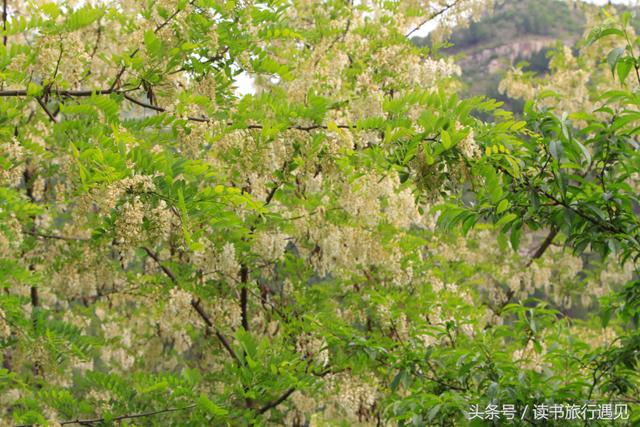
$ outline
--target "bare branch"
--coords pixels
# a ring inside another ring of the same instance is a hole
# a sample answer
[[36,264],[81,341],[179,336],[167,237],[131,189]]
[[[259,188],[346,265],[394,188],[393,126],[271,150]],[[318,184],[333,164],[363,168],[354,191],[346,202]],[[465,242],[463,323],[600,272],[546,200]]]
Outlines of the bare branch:
[[242,286],[240,292],[241,321],[243,327],[245,331],[249,331],[249,325],[248,302],[248,294],[247,289],[249,278],[249,270],[247,265],[243,263],[240,270],[240,279]]
[[[59,96],[66,97],[89,97],[95,95],[107,95],[113,93],[123,93],[123,91],[119,91],[107,89],[83,89],[81,90],[56,90],[50,91],[50,94],[55,94]],[[26,89],[15,89],[13,90],[6,90],[0,91],[0,97],[22,97],[29,96]]]
[[200,299],[191,299],[191,305],[196,311],[205,323],[208,329],[212,329],[217,338],[221,343],[226,350],[239,366],[243,365],[242,364],[239,358],[224,335],[216,328],[213,325],[213,323],[208,315],[204,310],[200,304]]

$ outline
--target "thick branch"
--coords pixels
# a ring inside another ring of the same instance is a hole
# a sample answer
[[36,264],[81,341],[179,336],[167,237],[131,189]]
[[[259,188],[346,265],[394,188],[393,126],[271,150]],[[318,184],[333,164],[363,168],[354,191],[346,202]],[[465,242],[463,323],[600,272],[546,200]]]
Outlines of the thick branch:
[[[59,96],[68,97],[89,97],[93,95],[107,95],[113,93],[121,93],[117,90],[103,89],[82,89],[80,90],[55,90],[48,92],[51,94],[55,94]],[[0,91],[0,97],[23,97],[28,96],[27,89],[15,89],[13,90],[4,90]]]

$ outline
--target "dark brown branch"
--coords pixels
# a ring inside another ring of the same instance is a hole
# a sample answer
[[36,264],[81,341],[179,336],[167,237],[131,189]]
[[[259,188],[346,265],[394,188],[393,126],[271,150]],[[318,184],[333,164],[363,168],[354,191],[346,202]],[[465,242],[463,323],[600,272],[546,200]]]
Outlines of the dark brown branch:
[[[7,31],[7,21],[8,15],[7,17],[8,3],[7,5],[8,0],[3,0],[2,20],[3,26],[3,31]],[[5,33],[3,36],[3,46],[7,47],[7,36]]]
[[242,365],[241,361],[231,346],[229,342],[226,338],[218,329],[213,326],[213,323],[209,317],[200,304],[200,300],[192,299],[191,301],[191,305],[196,311],[205,323],[208,328],[213,330],[216,337],[218,339],[225,349],[234,360],[238,366]]
[[[183,411],[195,408],[198,405],[193,404],[184,407],[178,408],[171,408],[149,412],[136,414],[124,415],[112,418],[110,421],[120,421],[130,419],[134,419],[152,416],[167,413],[174,412]],[[106,421],[105,418],[96,418],[94,419],[79,419],[64,421],[59,422],[60,425],[69,425],[74,424],[85,425],[89,425],[97,423],[102,423]],[[36,426],[33,424],[27,424],[23,425],[19,425],[16,427],[31,427]]]
[[267,411],[276,407],[283,402],[294,393],[296,389],[292,387],[287,390],[279,397],[273,401],[266,404],[259,409],[258,413],[261,414],[265,413]]
[[[51,83],[47,86],[50,88],[52,83],[56,78],[58,74],[60,65],[64,51],[64,47],[61,41],[60,46],[60,50],[54,71],[51,81]],[[45,92],[45,96],[47,95]]]
[[[330,52],[338,41],[343,41],[350,29],[353,16],[353,0],[351,0],[347,3],[350,5],[349,9],[350,13],[348,18],[347,23],[343,31],[337,36],[332,40],[330,44],[325,51],[325,55]],[[314,62],[314,66],[317,66],[323,56],[319,56]]]
[[249,272],[248,268],[246,264],[242,264],[240,271],[240,278],[241,284],[240,297],[241,317],[242,325],[245,331],[249,331],[249,325],[248,302],[248,293],[247,289],[249,278]]
[[[123,95],[125,99],[141,107],[159,112],[168,112],[165,108],[147,103],[128,95],[128,91],[112,89],[99,89],[95,90],[62,90],[52,91],[49,93],[64,97],[88,97],[96,95],[100,95],[119,94]],[[327,125],[313,124],[315,125],[292,125],[287,127],[288,130],[296,130],[308,132],[315,130],[326,130],[330,127]],[[0,91],[0,97],[23,97],[28,96],[27,91],[22,89],[15,89],[11,90],[4,90]],[[214,122],[215,120],[205,116],[199,117],[189,116],[186,120],[204,123]],[[249,124],[241,129],[258,130],[265,128],[259,124]],[[338,123],[335,127],[339,129],[352,129],[353,126]],[[227,122],[226,126],[234,126],[233,122]]]
[[[616,234],[624,234],[625,232],[617,227],[594,218],[571,205],[566,201],[559,199],[552,194],[542,188],[533,186],[526,176],[524,178],[524,185],[529,189],[543,195],[554,202],[555,205],[564,207],[565,209],[569,210],[596,226],[608,232]],[[503,167],[499,166],[498,169],[516,182],[519,180],[516,177]]]
[[[211,319],[201,306],[199,299],[192,298],[191,305],[204,322],[207,328],[213,330],[213,331],[217,338],[229,354],[239,366],[242,363],[226,338],[214,325]],[[146,253],[159,265],[163,272],[173,283],[177,285],[178,281],[176,276],[168,267],[164,266],[159,257],[156,253],[147,247],[143,247]]]
[[96,33],[96,41],[92,50],[90,57],[92,59],[94,58],[98,50],[102,35],[103,27],[101,23],[101,18],[98,22],[98,27]]
[[[199,62],[200,65],[204,65],[219,61],[223,59],[224,59],[224,55],[228,52],[229,48],[225,47],[220,53],[212,57],[208,58],[204,61]],[[168,73],[170,75],[171,75],[186,71],[188,69],[184,66],[181,67]]]
[[[282,184],[281,182],[277,181],[276,181],[267,196],[265,202],[265,206],[269,205],[271,202],[277,191]],[[289,165],[289,160],[286,160],[283,164],[282,169],[281,167],[280,173],[284,176]]]
[[[167,112],[165,108],[147,103],[139,100],[127,94],[124,94],[125,99],[141,107],[159,112]],[[287,126],[287,130],[296,130],[308,132],[314,130],[324,129],[323,130],[329,129],[327,125],[310,125],[306,126],[298,125]],[[200,117],[189,116],[185,119],[192,121],[206,123],[213,122],[214,120],[206,116]],[[242,129],[249,129],[258,130],[263,129],[264,126],[259,124],[250,124]],[[352,126],[341,124],[335,126],[340,129],[352,129]],[[234,126],[233,122],[227,122],[226,126]],[[2,92],[0,92],[0,96],[2,96]]]
[[[113,93],[122,93],[116,90],[104,89],[83,89],[81,90],[58,90],[50,91],[50,94],[55,94],[59,96],[66,97],[89,97],[95,95],[107,95]],[[23,89],[16,89],[12,90],[6,90],[0,91],[0,97],[23,97],[28,96],[27,90]]]
[[539,259],[545,252],[552,243],[559,231],[556,227],[552,227],[549,233],[545,239],[528,261],[526,265],[528,268],[532,264],[534,260]]
[[147,247],[143,247],[143,248],[148,255],[150,257],[156,262],[166,276],[170,278],[170,279],[174,284],[178,284],[177,278],[176,277],[170,269],[163,264],[156,253]]
[[36,100],[40,106],[45,112],[49,118],[52,122],[57,123],[57,121],[55,117],[48,109],[42,98],[39,97],[35,97]]

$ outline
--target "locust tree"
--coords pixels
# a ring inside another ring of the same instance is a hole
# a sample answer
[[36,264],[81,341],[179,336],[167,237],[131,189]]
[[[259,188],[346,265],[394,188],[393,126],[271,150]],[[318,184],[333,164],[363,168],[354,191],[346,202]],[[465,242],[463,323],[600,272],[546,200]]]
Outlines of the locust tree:
[[[638,67],[625,21],[599,32],[629,42],[607,56],[619,78],[597,74],[619,90],[602,96],[594,86],[592,104],[563,116],[563,107],[531,102],[523,121],[487,98],[460,99],[459,67],[437,50],[450,28],[478,17],[488,2],[476,0],[438,1],[243,1],[195,0],[50,2],[5,0],[0,57],[0,420],[17,425],[413,425],[463,423],[469,404],[583,403],[592,400],[637,400],[637,286],[632,283],[637,247],[635,183],[628,181],[639,165],[635,142],[636,94],[618,81]],[[438,25],[429,48],[415,47],[410,36],[435,19]],[[575,304],[604,313],[599,319],[580,319],[569,311]],[[254,93],[239,95],[238,78],[252,77]]]

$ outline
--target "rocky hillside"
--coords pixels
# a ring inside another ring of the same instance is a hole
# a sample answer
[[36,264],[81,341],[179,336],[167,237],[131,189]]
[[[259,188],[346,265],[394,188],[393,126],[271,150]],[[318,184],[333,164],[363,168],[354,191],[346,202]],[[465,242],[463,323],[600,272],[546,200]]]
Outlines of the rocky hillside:
[[[582,38],[586,21],[583,8],[576,4],[571,4],[565,0],[497,0],[484,17],[466,28],[454,31],[450,41],[451,45],[440,51],[457,57],[463,71],[463,77],[468,95],[484,94],[505,101],[510,109],[517,110],[521,107],[513,100],[507,99],[497,92],[498,84],[507,68],[522,61],[528,62],[527,69],[542,73],[548,71],[548,63],[547,52],[559,41],[565,44],[573,45]],[[419,45],[431,45],[429,37],[413,39]]]

